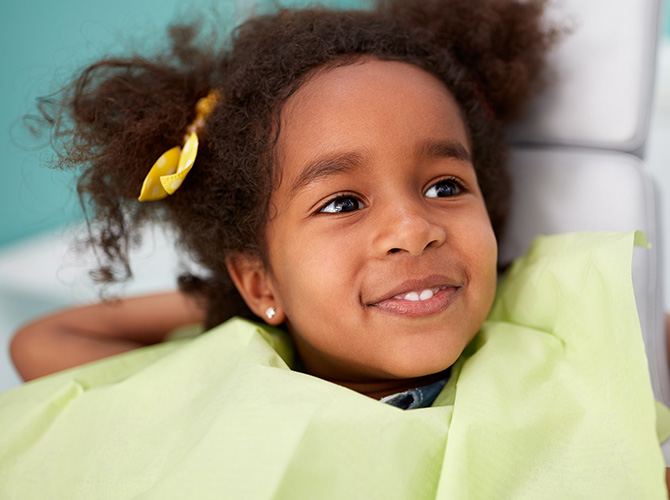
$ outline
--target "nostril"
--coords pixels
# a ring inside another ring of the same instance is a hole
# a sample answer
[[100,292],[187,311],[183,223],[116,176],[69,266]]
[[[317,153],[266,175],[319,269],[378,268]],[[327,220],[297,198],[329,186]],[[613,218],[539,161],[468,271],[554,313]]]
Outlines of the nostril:
[[393,248],[389,250],[389,253],[396,253],[401,251],[401,249],[397,248]]

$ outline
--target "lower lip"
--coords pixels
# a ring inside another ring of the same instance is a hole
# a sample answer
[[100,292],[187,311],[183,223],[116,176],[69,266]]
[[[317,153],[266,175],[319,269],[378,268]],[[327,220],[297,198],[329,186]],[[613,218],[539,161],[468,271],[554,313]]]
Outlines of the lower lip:
[[438,291],[432,298],[422,301],[412,301],[392,298],[375,303],[370,305],[383,312],[401,316],[416,317],[436,314],[448,308],[453,302],[460,287],[450,287]]

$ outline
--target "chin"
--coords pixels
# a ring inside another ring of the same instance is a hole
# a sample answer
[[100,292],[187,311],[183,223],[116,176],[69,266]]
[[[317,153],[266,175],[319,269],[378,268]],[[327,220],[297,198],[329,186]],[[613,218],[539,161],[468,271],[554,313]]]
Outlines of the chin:
[[416,378],[431,375],[444,371],[455,363],[471,340],[470,336],[466,335],[459,339],[440,337],[439,339],[427,337],[414,339],[403,345],[397,345],[391,357],[385,365],[387,372],[395,378]]
[[425,357],[417,357],[407,358],[401,363],[395,364],[389,372],[392,377],[398,379],[405,379],[418,378],[432,375],[443,371],[452,366],[459,356],[460,352],[457,355],[450,353],[436,359],[433,352],[429,359]]

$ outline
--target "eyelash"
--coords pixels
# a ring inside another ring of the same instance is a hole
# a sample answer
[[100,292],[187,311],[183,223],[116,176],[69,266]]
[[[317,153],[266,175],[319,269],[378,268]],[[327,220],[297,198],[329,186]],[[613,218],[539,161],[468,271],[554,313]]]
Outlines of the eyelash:
[[325,209],[332,204],[338,201],[350,199],[354,200],[358,204],[357,211],[363,203],[357,195],[350,193],[342,193],[331,199],[325,203],[318,209],[317,213],[333,213],[337,214],[342,213],[348,213],[356,210],[353,210],[344,212],[344,211],[327,212]]
[[[316,214],[327,213],[331,213],[335,214],[348,213],[358,210],[364,205],[359,196],[352,193],[342,193],[326,202],[317,210]],[[441,179],[435,182],[424,192],[424,196],[426,196],[430,190],[435,188],[442,183],[450,183],[455,189],[457,191],[449,196],[444,196],[444,198],[457,196],[465,191],[465,186],[458,178],[452,177],[446,177],[448,178]],[[326,208],[335,203],[343,200],[354,200],[357,205],[356,209],[343,211],[326,211]],[[435,196],[434,198],[439,198],[439,196]]]
[[[457,196],[461,194],[466,191],[465,186],[461,180],[455,177],[448,177],[439,180],[435,182],[423,193],[425,197],[431,189],[435,188],[439,185],[443,183],[450,183],[456,189],[456,193],[443,197],[452,197]],[[436,199],[438,196],[435,196]]]

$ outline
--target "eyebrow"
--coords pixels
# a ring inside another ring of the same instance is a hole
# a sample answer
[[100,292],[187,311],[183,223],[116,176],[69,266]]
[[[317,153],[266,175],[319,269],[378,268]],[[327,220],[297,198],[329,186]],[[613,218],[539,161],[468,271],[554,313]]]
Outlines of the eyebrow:
[[[337,153],[320,158],[308,164],[292,184],[289,192],[292,197],[302,188],[320,179],[355,170],[361,167],[364,162],[364,155],[356,152],[349,152],[345,153]],[[465,162],[471,163],[471,156],[460,142],[454,141],[429,139],[421,143],[417,149],[418,156],[433,158],[449,158]]]
[[361,154],[354,152],[338,153],[321,158],[309,163],[295,180],[292,184],[290,191],[291,196],[295,195],[301,188],[318,180],[338,174],[350,172],[362,166],[364,158]]
[[456,141],[434,140],[429,139],[420,144],[418,151],[420,156],[425,156],[431,158],[449,158],[470,163],[472,163],[472,159],[470,154],[461,143]]

